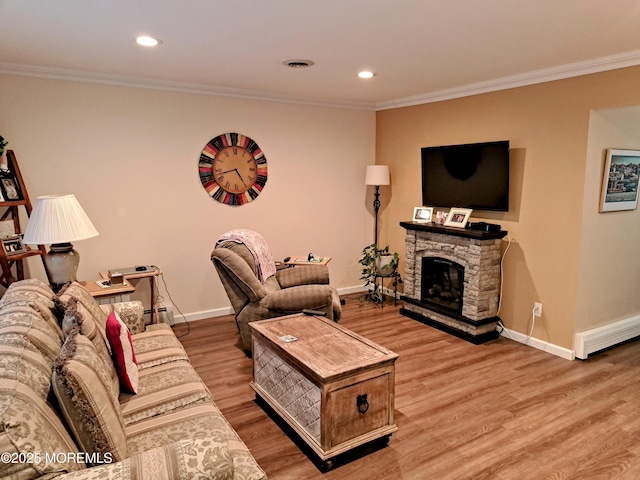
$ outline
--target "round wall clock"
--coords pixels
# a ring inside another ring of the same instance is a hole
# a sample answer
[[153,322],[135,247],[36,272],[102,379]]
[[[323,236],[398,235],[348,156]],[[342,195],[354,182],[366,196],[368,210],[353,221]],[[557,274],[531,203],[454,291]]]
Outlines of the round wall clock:
[[252,201],[260,194],[267,181],[267,159],[257,143],[249,137],[236,133],[225,133],[210,140],[201,152],[199,162],[199,172],[201,183],[210,196],[217,201],[228,205],[237,206],[243,205]]

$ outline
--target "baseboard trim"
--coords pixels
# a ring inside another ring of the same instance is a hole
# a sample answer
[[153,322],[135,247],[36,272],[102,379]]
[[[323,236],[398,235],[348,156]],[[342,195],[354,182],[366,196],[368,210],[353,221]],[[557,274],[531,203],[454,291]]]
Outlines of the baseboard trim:
[[[227,307],[212,309],[189,313],[183,315],[178,312],[174,312],[174,320],[175,324],[180,323],[190,322],[224,316],[229,315],[234,313],[233,308],[229,306]],[[367,290],[361,285],[357,286],[347,287],[338,289],[339,296],[363,292]],[[391,289],[391,295],[393,295],[393,291]]]
[[[358,293],[366,292],[367,290],[368,289],[361,285],[357,285],[359,286],[346,287],[337,289],[340,296],[351,294]],[[393,290],[390,290],[390,294],[392,297],[393,293]]]
[[636,316],[600,327],[575,334],[574,341],[575,354],[577,358],[586,359],[589,355],[634,338],[640,336],[640,314]]
[[223,307],[225,308],[220,308],[188,313],[183,315],[176,313],[174,315],[174,320],[175,324],[188,322],[192,322],[200,320],[209,319],[229,315],[234,313],[232,307]]
[[575,353],[573,350],[567,349],[533,337],[528,337],[527,335],[505,328],[504,327],[500,335],[518,342],[560,357],[567,360],[575,360]]

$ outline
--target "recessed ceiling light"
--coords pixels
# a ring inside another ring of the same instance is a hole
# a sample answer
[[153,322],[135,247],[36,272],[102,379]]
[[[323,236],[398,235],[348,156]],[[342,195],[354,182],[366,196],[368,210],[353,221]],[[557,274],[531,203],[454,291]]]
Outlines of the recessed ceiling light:
[[293,68],[306,68],[314,65],[316,63],[312,61],[305,59],[289,59],[289,60],[282,61],[283,65]]
[[148,36],[142,35],[144,36],[138,36],[136,39],[136,43],[142,46],[151,47],[156,46],[162,43],[162,41],[158,39]]
[[371,78],[375,76],[376,75],[374,72],[368,71],[362,71],[358,73],[358,77],[365,79]]

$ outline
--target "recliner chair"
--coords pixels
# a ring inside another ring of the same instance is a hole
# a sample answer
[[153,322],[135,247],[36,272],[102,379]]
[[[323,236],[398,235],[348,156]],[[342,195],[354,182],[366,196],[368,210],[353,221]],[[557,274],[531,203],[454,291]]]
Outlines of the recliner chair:
[[326,265],[297,266],[279,270],[261,283],[257,276],[254,258],[250,250],[246,245],[233,241],[222,241],[217,244],[211,255],[211,259],[218,273],[235,313],[236,323],[240,332],[244,349],[247,353],[251,353],[251,331],[248,324],[254,321],[292,314],[299,313],[304,309],[311,309],[325,312],[328,318],[336,321],[340,320],[341,312],[340,298],[336,290],[329,285],[329,273]]

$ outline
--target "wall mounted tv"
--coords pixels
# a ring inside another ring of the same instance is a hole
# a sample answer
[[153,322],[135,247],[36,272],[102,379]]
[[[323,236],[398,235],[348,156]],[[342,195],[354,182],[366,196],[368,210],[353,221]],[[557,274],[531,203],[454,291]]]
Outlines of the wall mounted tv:
[[494,142],[434,147],[421,148],[422,171],[422,206],[470,208],[476,210],[508,211],[509,201],[509,141],[498,141]]

